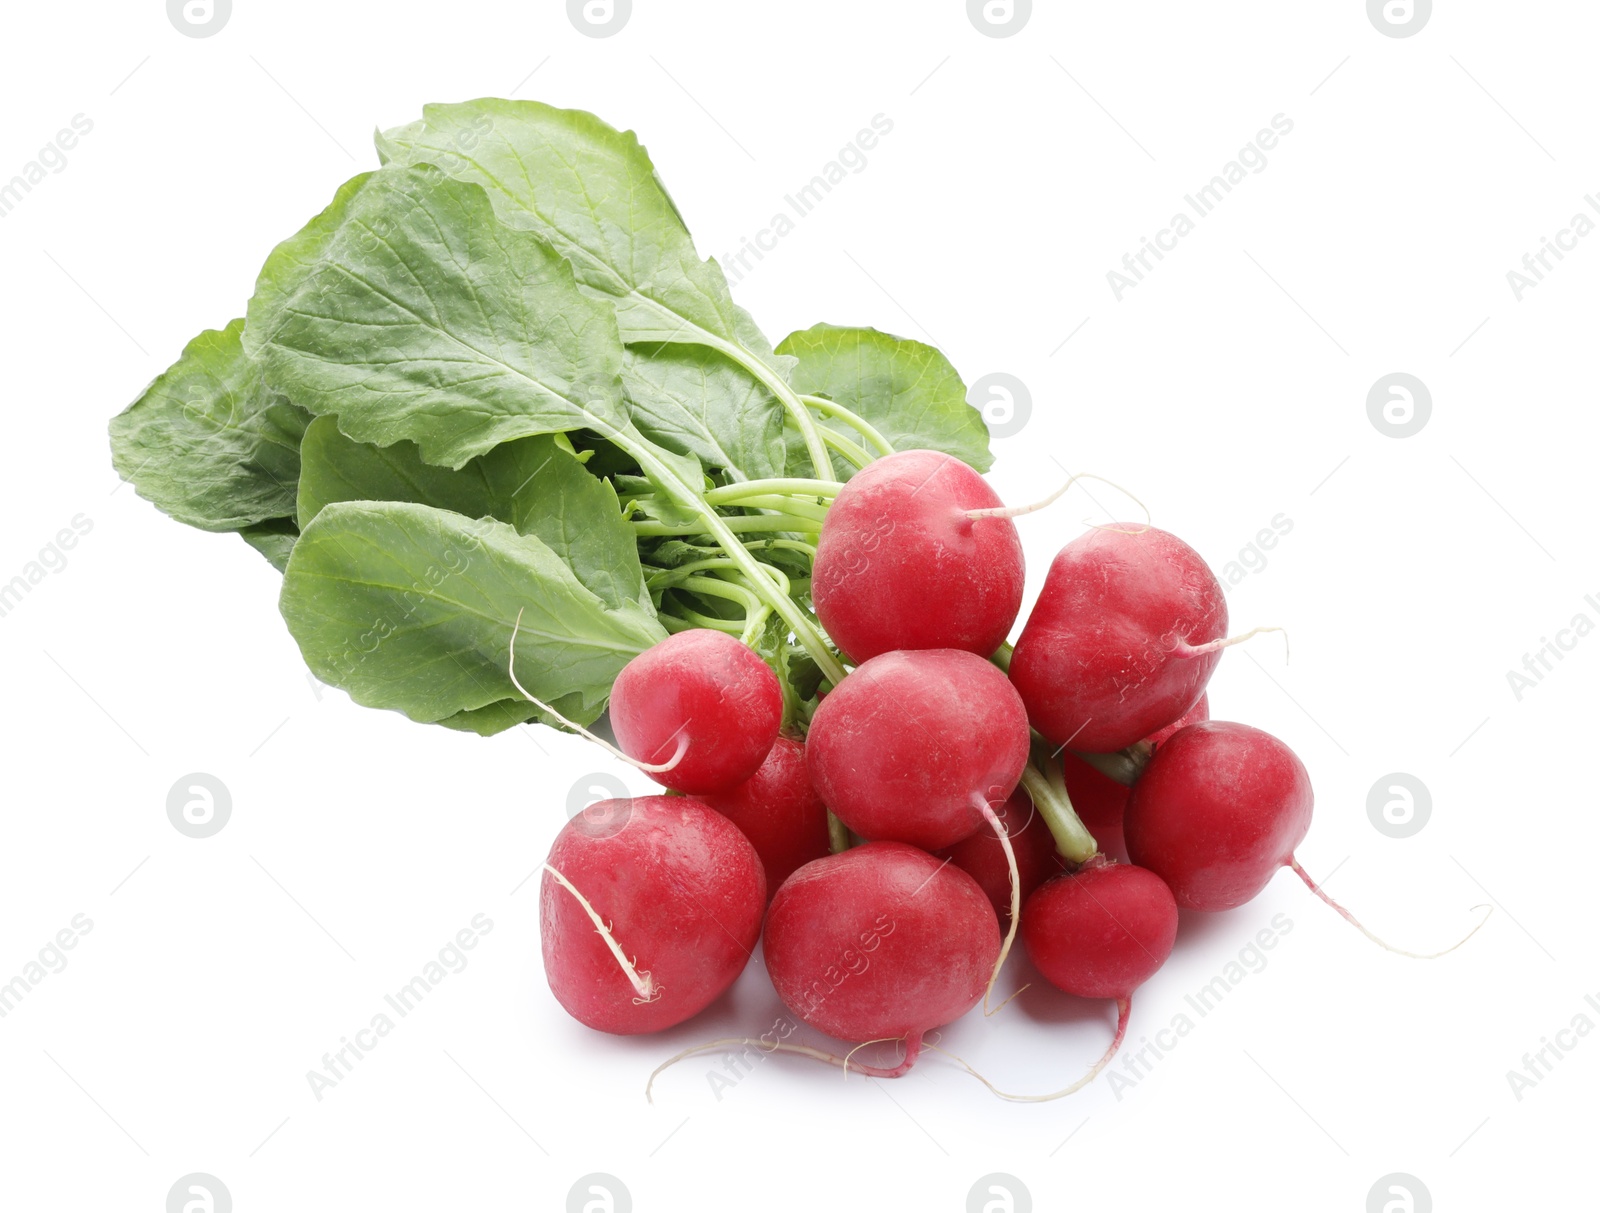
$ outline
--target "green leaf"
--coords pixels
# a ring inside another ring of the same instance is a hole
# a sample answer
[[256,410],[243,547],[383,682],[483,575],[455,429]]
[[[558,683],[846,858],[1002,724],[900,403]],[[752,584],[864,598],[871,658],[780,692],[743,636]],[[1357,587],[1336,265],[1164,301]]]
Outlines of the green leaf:
[[309,416],[264,385],[258,368],[241,348],[242,319],[222,329],[205,331],[186,347],[178,362],[156,379],[134,403],[110,422],[113,463],[119,475],[133,484],[137,492],[180,522],[211,532],[237,530],[268,519],[294,515],[299,443]]
[[289,558],[299,535],[299,530],[292,518],[280,518],[243,528],[239,532],[241,538],[268,560],[280,573],[284,572]]
[[[445,727],[487,737],[524,723],[538,721],[560,727],[531,703],[519,697],[454,715],[434,722]],[[591,724],[604,710],[603,705],[585,707],[579,695],[563,697],[552,704],[566,719],[582,725]]]
[[[966,402],[966,386],[944,355],[933,346],[873,330],[820,324],[788,336],[777,348],[799,359],[791,378],[797,392],[826,397],[851,410],[878,430],[896,450],[918,448],[944,451],[984,473],[992,465],[988,431],[979,411]],[[791,441],[789,466],[801,475],[807,466],[803,449]],[[823,423],[861,445],[862,438],[842,421],[830,420]]]
[[517,674],[532,693],[550,703],[574,695],[584,711],[604,705],[613,681],[627,661],[666,636],[648,606],[607,607],[544,542],[493,519],[473,519],[421,504],[341,502],[325,506],[309,524],[290,557],[280,600],[281,611],[313,674],[367,706],[400,710],[416,721],[433,722],[491,707],[518,695],[507,674],[508,643],[519,609],[524,612],[517,647]]
[[303,440],[298,516],[304,527],[328,504],[343,501],[400,501],[430,505],[472,518],[490,516],[511,524],[521,533],[537,536],[573,569],[578,579],[608,606],[617,609],[647,600],[635,537],[623,517],[612,485],[588,473],[572,451],[555,436],[541,435],[504,444],[455,471],[424,462],[415,443],[403,441],[381,448],[344,437],[332,416],[312,421]]
[[322,240],[319,256],[310,260],[281,246],[266,263],[249,315],[249,337],[269,382],[314,413],[338,415],[340,429],[355,439],[384,446],[403,439],[418,443],[425,461],[456,468],[507,440],[586,427],[608,433],[630,427],[620,402],[621,345],[611,307],[577,290],[571,266],[538,237],[498,223],[483,189],[422,167],[387,169],[372,175],[347,202],[340,225]]
[[700,259],[679,212],[661,184],[651,160],[633,132],[619,132],[588,112],[556,109],[538,102],[485,99],[465,103],[426,106],[422,120],[378,135],[377,146],[386,163],[435,165],[455,178],[485,186],[501,219],[511,226],[538,231],[574,266],[579,283],[614,300],[625,342],[732,344],[750,351],[772,366],[782,366],[751,318],[734,304],[722,269],[713,261]]
[[643,433],[672,451],[695,456],[705,466],[725,470],[734,481],[782,476],[784,464],[783,407],[767,388],[714,349],[684,345],[630,346],[625,353],[623,384],[635,423]]

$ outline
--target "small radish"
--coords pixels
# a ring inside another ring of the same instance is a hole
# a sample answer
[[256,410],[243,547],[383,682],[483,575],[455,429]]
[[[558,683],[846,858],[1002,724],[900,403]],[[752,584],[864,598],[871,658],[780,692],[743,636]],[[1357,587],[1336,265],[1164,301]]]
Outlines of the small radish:
[[735,823],[754,846],[763,863],[770,897],[797,868],[831,852],[826,807],[812,784],[806,769],[804,744],[780,735],[760,768],[749,780],[725,791],[703,794],[699,799]]
[[852,830],[865,839],[904,841],[930,851],[950,846],[973,834],[1016,787],[1029,754],[1029,733],[1023,704],[1002,673],[990,663],[968,652],[946,649],[888,653],[863,663],[823,699],[812,720],[806,747],[808,770],[825,803]]
[[987,657],[1004,642],[1022,604],[1025,559],[1015,525],[1006,516],[974,516],[968,511],[1005,510],[995,493],[975,470],[951,456],[930,450],[908,450],[877,460],[855,475],[830,506],[819,538],[813,570],[812,600],[827,635],[857,664],[893,650],[957,648]]
[[[1027,793],[1019,788],[996,812],[1004,825],[1017,862],[1019,898],[1025,902],[1031,893],[1048,879],[1062,871],[1064,862],[1042,816],[1037,814]],[[998,836],[988,831],[980,830],[968,838],[936,853],[938,858],[947,858],[974,878],[989,898],[1002,925],[1009,922],[1011,890],[1008,863]]]
[[1265,732],[1246,725],[1215,721],[1188,726],[1158,749],[1132,790],[1124,828],[1131,860],[1165,879],[1181,907],[1212,912],[1232,908],[1250,901],[1282,866],[1296,866],[1293,853],[1310,828],[1313,800],[1311,781],[1302,763],[1285,744]]
[[1013,793],[1029,758],[1030,738],[1024,705],[1002,672],[980,656],[956,648],[884,653],[860,665],[823,699],[812,720],[807,745],[807,765],[819,794],[843,824],[865,839],[905,842],[930,851],[956,844],[989,822],[1005,855],[1011,888],[1009,924],[991,977],[990,988],[1012,946],[1020,910],[1020,881],[1014,851],[995,809]]
[[1430,959],[1458,948],[1465,939],[1440,953],[1421,955],[1394,948],[1376,936],[1322,890],[1297,861],[1293,852],[1309,831],[1313,801],[1311,782],[1303,765],[1285,743],[1258,729],[1238,723],[1210,721],[1186,726],[1158,748],[1134,787],[1124,822],[1128,852],[1134,863],[1152,870],[1167,883],[1180,907],[1203,911],[1221,911],[1245,904],[1260,892],[1281,867],[1291,868],[1317,896],[1380,946],[1413,958]]
[[732,822],[689,797],[657,796],[597,802],[575,817],[559,832],[544,866],[540,905],[542,949],[547,979],[556,998],[571,1015],[589,1027],[614,1034],[648,1033],[671,1027],[700,1012],[731,985],[743,969],[759,937],[767,890],[759,855]]
[[1047,1097],[1007,1097],[1042,1101],[1070,1094],[1094,1079],[1114,1057],[1126,1035],[1133,992],[1158,970],[1173,950],[1178,924],[1178,909],[1174,897],[1162,879],[1146,869],[1096,858],[1074,873],[1057,876],[1039,888],[1030,898],[1023,911],[1022,937],[1028,954],[1047,981],[1067,993],[1081,997],[1114,999],[1118,1012],[1114,1040],[1106,1053],[1081,1080]]
[[905,1057],[895,1069],[875,1071],[879,1077],[899,1076],[916,1062],[925,1033],[960,1017],[980,1000],[1000,947],[996,915],[978,883],[956,866],[903,843],[875,842],[810,863],[788,879],[771,902],[764,935],[765,961],[779,996],[800,1019],[832,1037],[854,1041],[904,1039]]
[[727,790],[753,777],[777,739],[783,713],[782,693],[774,671],[751,649],[733,636],[711,629],[696,628],[671,635],[627,663],[615,680],[610,697],[610,722],[619,744],[627,756],[647,764],[669,764],[675,754],[682,754],[676,765],[647,772],[664,786],[690,794]]
[[1035,606],[1015,646],[1008,672],[1027,706],[1033,727],[1054,743],[1089,753],[1121,750],[1172,723],[1196,705],[1225,647],[1245,638],[1225,639],[1228,614],[1221,586],[1196,551],[1169,533],[1134,523],[1094,529],[1065,546],[1055,558]]

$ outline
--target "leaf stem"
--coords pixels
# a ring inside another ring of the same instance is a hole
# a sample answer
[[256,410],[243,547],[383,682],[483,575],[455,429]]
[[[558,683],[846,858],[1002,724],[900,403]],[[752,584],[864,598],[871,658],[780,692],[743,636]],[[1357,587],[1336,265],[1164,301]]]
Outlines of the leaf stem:
[[832,479],[833,468],[820,429],[815,423],[808,410],[793,389],[776,370],[746,348],[720,339],[712,339],[716,348],[742,367],[761,383],[777,398],[794,421],[804,441],[817,478],[828,480]]
[[843,421],[857,431],[882,455],[895,454],[895,449],[879,431],[859,415],[834,401],[816,395],[803,395],[799,398],[807,405],[823,414]]
[[[718,520],[735,546],[744,547],[733,537],[736,532],[757,532],[778,531],[820,534],[821,524],[814,520],[774,514],[719,518]],[[698,523],[673,524],[647,520],[629,520],[628,524],[640,536],[679,536],[709,534],[717,537],[712,527]]]
[[705,500],[714,505],[740,504],[745,497],[767,495],[798,495],[830,499],[835,498],[844,486],[840,482],[795,478],[777,478],[744,481],[711,489],[704,494]]
[[1024,770],[1021,782],[1050,831],[1060,854],[1074,863],[1082,864],[1098,853],[1098,845],[1076,814],[1056,767],[1051,775],[1046,773],[1055,765],[1046,758],[1028,762]]

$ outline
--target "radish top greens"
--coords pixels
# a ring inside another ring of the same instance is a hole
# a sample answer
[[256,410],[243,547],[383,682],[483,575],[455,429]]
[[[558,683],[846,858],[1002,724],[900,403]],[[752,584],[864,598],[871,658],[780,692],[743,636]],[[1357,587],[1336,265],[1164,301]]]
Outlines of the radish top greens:
[[819,325],[772,345],[732,297],[720,266],[697,255],[687,228],[638,140],[589,114],[528,102],[486,100],[428,107],[422,121],[378,135],[381,168],[346,181],[323,212],[270,253],[244,319],[204,333],[110,426],[115,467],[139,492],[177,520],[207,531],[237,531],[284,573],[280,610],[314,674],[364,704],[487,735],[541,716],[510,685],[506,645],[520,610],[516,669],[528,689],[580,723],[599,716],[621,666],[671,632],[708,626],[742,637],[778,670],[788,716],[809,714],[818,684],[843,677],[838,652],[820,631],[809,598],[810,565],[826,504],[855,469],[901,446],[930,447],[987,470],[987,432],[954,368],[935,348],[872,330]]

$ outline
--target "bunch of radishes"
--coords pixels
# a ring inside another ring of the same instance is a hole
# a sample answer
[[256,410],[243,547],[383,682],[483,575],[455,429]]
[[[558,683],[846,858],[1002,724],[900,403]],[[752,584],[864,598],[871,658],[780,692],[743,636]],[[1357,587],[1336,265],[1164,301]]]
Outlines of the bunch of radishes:
[[[925,1035],[984,1001],[1018,929],[1030,958],[1047,980],[1072,995],[1117,1001],[1117,1041],[1084,1082],[1108,1061],[1127,1028],[1130,996],[1171,954],[1181,907],[1209,912],[1243,905],[1286,865],[1311,824],[1312,792],[1306,769],[1282,741],[1246,725],[1208,721],[1205,687],[1229,639],[1223,589],[1197,553],[1174,536],[1142,523],[1093,528],[1061,550],[1013,650],[1004,643],[1021,608],[1025,567],[1013,516],[979,474],[948,454],[916,449],[877,459],[842,487],[822,523],[810,591],[817,618],[853,669],[822,696],[804,737],[780,735],[784,703],[774,671],[737,637],[705,628],[676,633],[630,663],[614,684],[609,711],[621,752],[677,794],[594,804],[562,830],[547,860],[541,906],[545,970],[558,1001],[582,1023],[612,1033],[667,1029],[702,1010],[736,980],[760,937],[775,990],[798,1019],[841,1041],[903,1041],[903,1061],[890,1070],[770,1041],[880,1077],[902,1074],[917,1058]],[[1104,855],[1090,832],[1124,834],[1131,864]]]

